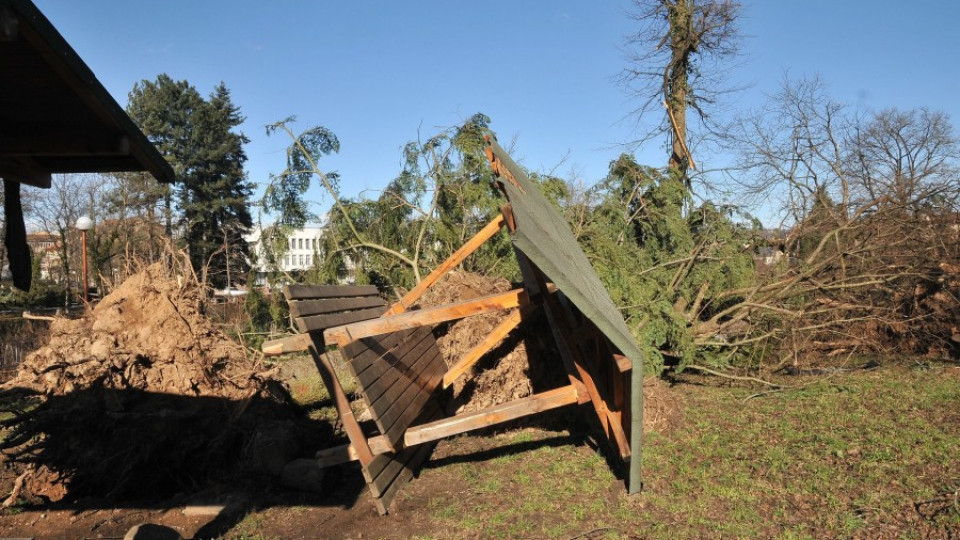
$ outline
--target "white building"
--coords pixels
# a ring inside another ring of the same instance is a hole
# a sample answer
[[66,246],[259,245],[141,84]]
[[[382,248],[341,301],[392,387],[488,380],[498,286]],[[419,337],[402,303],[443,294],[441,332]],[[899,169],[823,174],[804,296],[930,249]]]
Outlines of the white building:
[[[312,268],[315,263],[323,262],[316,260],[323,255],[319,254],[320,244],[320,238],[323,231],[323,227],[307,227],[292,232],[289,236],[287,249],[278,262],[278,269],[287,272],[303,271]],[[261,238],[262,232],[258,227],[245,237],[249,245],[250,252],[255,262],[251,262],[251,266],[256,272],[256,285],[265,285],[268,269]],[[346,265],[351,271],[353,266],[348,258]],[[344,282],[353,282],[349,278]]]

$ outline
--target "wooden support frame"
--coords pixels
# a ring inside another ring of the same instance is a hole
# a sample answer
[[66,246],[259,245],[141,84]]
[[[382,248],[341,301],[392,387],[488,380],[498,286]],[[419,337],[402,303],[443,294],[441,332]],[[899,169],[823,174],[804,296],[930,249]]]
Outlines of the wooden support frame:
[[452,367],[445,373],[443,381],[443,387],[448,388],[473,365],[496,346],[513,330],[520,324],[522,318],[520,309],[514,309],[479,343],[470,350]]
[[363,338],[397,331],[431,325],[489,312],[513,308],[528,303],[525,289],[515,289],[510,291],[448,305],[397,314],[326,329],[323,335],[326,342],[335,343],[341,346]]
[[[428,454],[434,441],[572,404],[590,404],[605,435],[621,458],[630,460],[630,401],[632,364],[591,320],[587,319],[525,254],[514,247],[523,277],[523,288],[442,306],[410,310],[428,289],[505,227],[514,235],[519,224],[509,203],[500,214],[391,307],[384,306],[367,287],[343,287],[329,292],[290,288],[284,293],[300,302],[290,308],[298,328],[311,337],[274,340],[265,344],[265,355],[308,347],[331,395],[351,443],[317,453],[317,463],[323,467],[359,460],[379,512],[385,513],[400,483],[413,475],[413,468]],[[445,418],[433,392],[448,388],[536,310],[544,311],[570,384],[475,412]],[[429,329],[434,325],[499,310],[510,310],[494,329],[447,369]],[[358,381],[358,392],[371,412],[371,422],[361,428],[328,358],[318,353],[328,344],[336,344],[344,353],[347,365]]]

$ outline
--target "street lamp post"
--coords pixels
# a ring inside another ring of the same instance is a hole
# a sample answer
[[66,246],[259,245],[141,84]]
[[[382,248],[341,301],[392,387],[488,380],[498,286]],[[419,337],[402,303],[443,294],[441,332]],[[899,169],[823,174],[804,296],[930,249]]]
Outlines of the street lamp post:
[[87,251],[87,231],[93,227],[93,222],[91,218],[87,216],[81,216],[76,223],[76,228],[81,231],[82,257],[82,274],[83,286],[82,284],[84,302],[89,304],[88,287],[88,274]]

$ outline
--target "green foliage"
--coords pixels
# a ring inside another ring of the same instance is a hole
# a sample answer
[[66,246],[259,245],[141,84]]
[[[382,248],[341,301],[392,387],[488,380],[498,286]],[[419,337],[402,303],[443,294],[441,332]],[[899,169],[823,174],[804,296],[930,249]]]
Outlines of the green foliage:
[[181,231],[195,269],[208,269],[208,279],[215,287],[224,287],[235,281],[242,281],[248,270],[249,248],[243,236],[253,226],[248,201],[254,186],[247,180],[243,167],[247,157],[242,146],[249,141],[245,135],[234,131],[243,121],[239,108],[233,104],[228,88],[221,82],[206,100],[186,81],[175,81],[165,74],[160,74],[156,80],[137,83],[129,96],[128,113],[173,167],[177,178],[175,200],[173,192],[167,187],[161,188],[165,204],[167,235],[172,234],[175,221]]
[[623,155],[611,164],[609,177],[588,192],[581,214],[585,215],[578,239],[615,302],[622,307],[624,316],[649,358],[648,369],[658,373],[666,363],[675,362],[681,366],[692,363],[717,364],[722,350],[700,346],[700,323],[741,299],[736,296],[721,298],[721,293],[743,288],[756,282],[752,253],[744,247],[752,244],[756,224],[743,225],[736,220],[736,210],[731,207],[718,207],[708,202],[693,209],[684,178],[640,165],[631,156]]
[[[273,177],[264,197],[264,209],[277,214],[280,226],[299,227],[314,218],[304,197],[312,179],[318,179],[336,203],[327,218],[315,268],[299,278],[321,282],[335,282],[351,277],[359,284],[374,284],[384,290],[412,287],[422,275],[444,260],[496,216],[503,201],[497,192],[483,152],[483,136],[488,130],[489,118],[477,113],[460,127],[445,130],[427,140],[410,142],[404,148],[404,166],[377,198],[343,198],[339,192],[339,179],[336,174],[321,171],[320,162],[323,157],[339,150],[339,143],[334,134],[322,127],[315,127],[295,137],[288,126],[291,118],[269,126],[268,132],[285,131],[291,138],[285,171]],[[508,238],[502,234],[488,242],[463,264],[466,270],[515,278],[519,275]]]

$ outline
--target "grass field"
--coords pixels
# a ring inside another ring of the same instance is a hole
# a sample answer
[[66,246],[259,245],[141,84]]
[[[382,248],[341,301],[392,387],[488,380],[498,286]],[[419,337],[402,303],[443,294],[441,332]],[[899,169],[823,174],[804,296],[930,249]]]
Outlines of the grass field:
[[[646,539],[741,538],[815,539],[824,538],[960,538],[960,367],[911,363],[819,379],[783,379],[798,388],[751,398],[757,389],[732,387],[717,379],[689,379],[670,388],[682,404],[682,413],[673,426],[647,436],[644,453],[645,491],[629,497],[605,459],[587,438],[547,429],[527,428],[490,437],[467,436],[441,443],[426,470],[402,492],[400,516],[366,517],[356,524],[343,519],[330,537],[353,538],[363,530],[363,538],[642,538]],[[284,511],[274,508],[251,514],[230,533],[247,538],[288,537],[271,531]],[[297,516],[309,521],[309,508]]]

